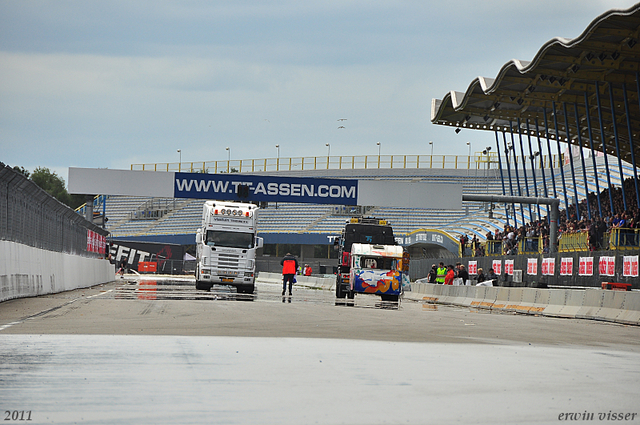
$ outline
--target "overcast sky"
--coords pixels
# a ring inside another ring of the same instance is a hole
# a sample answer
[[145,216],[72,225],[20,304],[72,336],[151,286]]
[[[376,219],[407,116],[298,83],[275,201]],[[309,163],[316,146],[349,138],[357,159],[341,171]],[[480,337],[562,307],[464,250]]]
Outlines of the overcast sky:
[[227,146],[233,159],[274,158],[280,144],[280,156],[327,156],[326,142],[331,144],[331,155],[377,155],[379,141],[382,154],[430,154],[428,142],[434,141],[434,154],[468,154],[468,140],[474,152],[494,143],[493,133],[467,129],[456,135],[452,128],[430,124],[431,99],[442,99],[450,90],[465,91],[475,76],[494,77],[509,59],[531,60],[544,43],[555,37],[577,38],[597,16],[609,10],[630,8],[635,2],[616,0],[496,0],[398,1],[300,0],[186,1],[57,1],[0,0],[0,161],[32,170],[38,166],[48,167],[66,179],[68,166],[128,169],[132,163],[177,162],[181,148],[183,162],[227,160]]

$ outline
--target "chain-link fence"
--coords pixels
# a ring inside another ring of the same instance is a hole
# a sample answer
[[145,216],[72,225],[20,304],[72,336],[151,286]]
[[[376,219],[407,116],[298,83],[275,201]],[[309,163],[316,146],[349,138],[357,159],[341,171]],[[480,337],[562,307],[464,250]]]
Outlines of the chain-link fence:
[[108,235],[107,231],[89,222],[83,217],[51,196],[22,174],[15,171],[10,167],[0,162],[0,240],[11,241],[46,250],[90,257],[99,257],[105,255],[104,238]]

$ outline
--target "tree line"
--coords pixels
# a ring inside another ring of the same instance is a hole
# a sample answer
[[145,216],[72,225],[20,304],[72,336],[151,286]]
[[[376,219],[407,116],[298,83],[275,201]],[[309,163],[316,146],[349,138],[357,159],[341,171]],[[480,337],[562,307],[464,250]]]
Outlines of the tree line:
[[69,194],[66,188],[66,184],[63,178],[57,175],[57,173],[52,171],[45,167],[38,167],[31,173],[23,167],[14,166],[13,170],[22,174],[59,201],[71,208],[75,209],[85,203],[85,195],[73,195]]

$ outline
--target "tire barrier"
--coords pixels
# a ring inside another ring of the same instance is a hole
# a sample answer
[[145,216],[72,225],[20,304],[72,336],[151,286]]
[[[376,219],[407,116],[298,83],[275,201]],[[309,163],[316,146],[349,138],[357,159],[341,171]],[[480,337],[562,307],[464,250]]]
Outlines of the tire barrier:
[[425,302],[518,313],[556,317],[598,320],[627,324],[640,325],[640,292],[599,289],[545,289],[510,287],[453,286],[423,283],[414,283],[411,292],[404,292],[404,298]]

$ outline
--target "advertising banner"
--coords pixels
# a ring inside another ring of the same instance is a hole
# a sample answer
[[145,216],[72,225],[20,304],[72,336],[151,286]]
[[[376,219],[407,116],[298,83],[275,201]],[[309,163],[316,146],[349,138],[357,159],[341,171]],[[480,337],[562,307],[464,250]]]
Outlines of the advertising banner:
[[514,268],[514,260],[512,259],[509,259],[505,260],[505,273],[508,275],[513,276]]
[[530,275],[537,275],[538,273],[538,259],[536,258],[528,258],[527,263],[527,274]]
[[469,261],[468,264],[468,271],[469,275],[477,275],[477,271],[478,269],[477,265],[477,261]]
[[580,257],[579,260],[579,276],[593,276],[593,268],[594,258],[592,257]]
[[541,269],[542,275],[553,276],[555,275],[555,258],[544,258],[542,261]]
[[615,256],[602,256],[599,260],[599,272],[600,276],[615,276]]
[[502,272],[502,260],[493,260],[492,267],[494,269],[494,273],[499,276]]
[[623,276],[628,277],[638,277],[639,273],[638,266],[639,260],[639,256],[638,255],[634,256],[623,256]]
[[560,274],[562,276],[571,276],[573,273],[573,258],[571,257],[563,257],[562,259],[561,257]]
[[238,173],[220,174],[188,173],[175,173],[174,198],[214,199],[221,200],[240,200],[244,198],[260,202],[284,202],[349,205],[357,205],[357,197],[358,181],[349,179],[325,179],[319,178],[260,176],[254,175],[243,175]]

